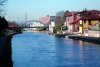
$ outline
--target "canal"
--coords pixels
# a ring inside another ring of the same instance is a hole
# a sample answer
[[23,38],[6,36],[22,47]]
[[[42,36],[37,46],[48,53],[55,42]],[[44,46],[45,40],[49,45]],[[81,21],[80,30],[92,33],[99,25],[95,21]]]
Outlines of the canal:
[[50,35],[40,32],[23,32],[22,34],[18,34],[13,36],[12,41],[12,55],[13,67],[100,67],[100,45],[92,43],[80,41],[76,40],[68,39],[57,37]]

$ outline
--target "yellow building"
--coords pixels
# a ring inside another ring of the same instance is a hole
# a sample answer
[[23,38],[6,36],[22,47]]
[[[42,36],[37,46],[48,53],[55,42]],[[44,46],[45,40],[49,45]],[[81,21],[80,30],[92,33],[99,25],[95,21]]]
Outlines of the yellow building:
[[85,15],[85,16],[80,18],[79,23],[79,33],[83,34],[87,29],[88,31],[88,28],[97,24],[100,23],[100,16],[96,15]]

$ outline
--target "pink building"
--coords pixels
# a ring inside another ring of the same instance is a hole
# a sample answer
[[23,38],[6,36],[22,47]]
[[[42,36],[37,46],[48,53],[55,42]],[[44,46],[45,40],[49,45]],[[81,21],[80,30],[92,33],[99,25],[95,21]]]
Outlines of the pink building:
[[78,20],[80,19],[80,15],[79,17],[78,12],[73,12],[75,11],[71,12],[67,12],[66,15],[66,20],[68,27],[68,31],[71,33],[77,29],[78,25]]
[[49,23],[50,17],[49,15],[41,17],[40,16],[39,21],[40,21],[44,23],[45,24]]

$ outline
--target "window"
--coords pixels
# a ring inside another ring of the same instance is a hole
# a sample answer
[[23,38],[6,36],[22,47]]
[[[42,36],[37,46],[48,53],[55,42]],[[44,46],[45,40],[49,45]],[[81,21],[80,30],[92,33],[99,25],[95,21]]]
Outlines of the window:
[[82,26],[82,24],[79,24],[79,26]]
[[100,20],[99,18],[99,22],[100,24]]
[[92,25],[91,20],[89,20],[89,25]]
[[86,22],[86,20],[84,20],[84,25]]

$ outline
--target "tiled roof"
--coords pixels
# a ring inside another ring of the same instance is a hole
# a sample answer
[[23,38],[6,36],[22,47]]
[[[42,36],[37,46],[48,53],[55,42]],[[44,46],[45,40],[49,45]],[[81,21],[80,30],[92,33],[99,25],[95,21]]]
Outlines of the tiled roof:
[[39,20],[40,21],[44,23],[45,24],[47,24],[49,22],[50,18],[48,15],[46,16],[40,17]]
[[72,24],[79,21],[81,19],[77,19],[73,21],[68,24]]
[[85,15],[80,18],[81,19],[83,20],[88,19],[92,19],[90,20],[95,19],[100,19],[100,16],[96,15],[92,15],[94,14],[90,15]]
[[100,13],[100,10],[89,10],[89,12],[93,13],[97,13],[95,14]]
[[66,16],[72,16],[74,14],[78,14],[78,12],[68,12],[67,11]]

